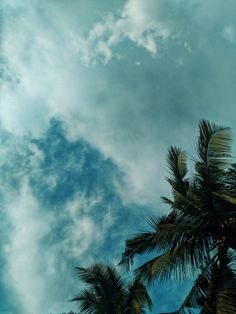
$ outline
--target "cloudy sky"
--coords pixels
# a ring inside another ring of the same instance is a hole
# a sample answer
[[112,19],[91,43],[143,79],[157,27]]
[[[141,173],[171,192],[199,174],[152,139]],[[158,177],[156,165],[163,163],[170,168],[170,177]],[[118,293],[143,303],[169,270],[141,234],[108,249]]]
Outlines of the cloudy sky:
[[[76,295],[79,287],[74,271],[74,266],[85,266],[94,261],[119,262],[126,237],[146,228],[145,219],[148,215],[165,213],[169,210],[160,201],[160,196],[170,193],[165,182],[166,170],[166,151],[171,144],[185,148],[193,156],[199,119],[204,118],[216,123],[232,127],[235,135],[236,122],[236,0],[47,0],[2,0],[0,24],[1,56],[0,135],[0,257],[1,264],[0,281],[0,314],[30,314],[57,313],[78,308],[65,301]],[[153,313],[175,309],[183,299],[189,283],[157,285],[151,291],[156,304]]]

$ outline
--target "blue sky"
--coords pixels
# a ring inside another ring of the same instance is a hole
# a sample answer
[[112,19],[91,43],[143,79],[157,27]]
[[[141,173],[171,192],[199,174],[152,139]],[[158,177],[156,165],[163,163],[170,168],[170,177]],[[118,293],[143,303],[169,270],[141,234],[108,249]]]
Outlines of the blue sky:
[[[126,237],[146,228],[144,220],[148,215],[165,213],[169,210],[160,201],[160,196],[170,193],[165,181],[166,171],[166,151],[171,144],[185,148],[193,156],[199,120],[203,118],[232,128],[235,136],[236,72],[236,2],[232,0],[112,0],[108,1],[84,0],[1,0],[1,46],[0,155],[0,213],[1,219],[0,242],[1,277],[0,298],[0,313],[24,314],[59,313],[74,308],[65,301],[75,294],[79,287],[74,272],[74,266],[84,266],[98,260],[115,263],[120,259]],[[154,312],[174,310],[185,296],[189,283],[158,284],[151,290],[157,305]]]

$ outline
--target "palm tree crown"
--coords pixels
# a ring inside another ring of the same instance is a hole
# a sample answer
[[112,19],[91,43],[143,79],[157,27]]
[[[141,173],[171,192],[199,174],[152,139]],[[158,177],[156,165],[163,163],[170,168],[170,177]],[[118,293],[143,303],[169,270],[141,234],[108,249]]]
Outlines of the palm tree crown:
[[168,160],[169,176],[167,180],[171,186],[173,198],[169,199],[163,196],[162,200],[172,208],[168,214],[159,218],[152,217],[149,221],[152,231],[141,233],[126,241],[126,248],[121,263],[127,266],[131,264],[135,255],[155,251],[159,255],[140,266],[136,271],[138,278],[149,283],[158,278],[164,280],[174,278],[178,279],[195,278],[194,285],[182,305],[176,313],[193,313],[195,308],[199,307],[202,314],[236,313],[236,287],[235,264],[236,234],[236,166],[232,164],[230,151],[231,141],[231,132],[229,128],[219,127],[204,120],[199,123],[199,135],[196,148],[198,157],[194,160],[195,172],[190,178],[186,178],[187,172],[187,166],[186,153],[179,148],[171,147],[168,153]]
[[152,308],[152,303],[148,293],[143,283],[136,279],[130,283],[126,282],[116,270],[114,267],[105,265],[100,263],[97,263],[87,268],[77,267],[77,273],[79,277],[86,285],[85,289],[83,290],[75,297],[70,301],[78,301],[80,306],[81,313],[108,314],[140,314],[145,313],[145,307]]

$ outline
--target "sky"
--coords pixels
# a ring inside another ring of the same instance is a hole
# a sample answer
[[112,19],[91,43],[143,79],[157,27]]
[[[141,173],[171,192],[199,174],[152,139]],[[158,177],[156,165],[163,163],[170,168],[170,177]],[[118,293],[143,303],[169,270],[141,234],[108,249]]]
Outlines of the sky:
[[[221,125],[232,127],[235,139],[236,121],[236,0],[47,0],[1,0],[0,8],[1,72],[0,116],[0,259],[1,263],[0,282],[0,314],[30,314],[57,313],[78,309],[77,305],[66,302],[77,293],[80,287],[73,268],[88,265],[97,260],[117,264],[124,249],[124,241],[135,233],[147,229],[146,218],[151,215],[160,215],[168,213],[168,209],[160,200],[160,196],[170,194],[165,178],[167,174],[166,157],[168,148],[173,144],[187,150],[191,159],[194,154],[199,121],[204,118]],[[155,305],[153,313],[175,310],[184,298],[190,283],[172,283],[155,284],[151,291]],[[137,266],[144,259],[136,259]]]

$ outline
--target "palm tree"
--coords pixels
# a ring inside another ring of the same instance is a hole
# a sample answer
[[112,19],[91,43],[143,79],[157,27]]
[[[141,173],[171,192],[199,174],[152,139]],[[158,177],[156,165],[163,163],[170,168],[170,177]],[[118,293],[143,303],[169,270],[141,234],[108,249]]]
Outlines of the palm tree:
[[151,310],[152,306],[152,302],[146,289],[143,283],[136,279],[130,283],[126,282],[116,270],[114,267],[105,265],[100,263],[97,263],[87,268],[82,268],[80,267],[76,268],[79,277],[86,285],[85,289],[83,290],[75,297],[71,301],[78,301],[80,306],[81,313],[108,314],[140,314],[145,313],[145,308],[147,307]]
[[236,167],[231,162],[231,132],[229,128],[220,127],[203,120],[199,123],[199,135],[197,143],[197,152],[198,158],[194,159],[195,171],[191,178],[186,178],[187,170],[186,153],[179,148],[171,147],[168,153],[168,166],[170,175],[167,180],[171,186],[173,199],[162,197],[163,201],[169,205],[171,209],[169,214],[158,218],[152,217],[149,221],[152,231],[141,233],[126,241],[126,248],[120,263],[129,267],[135,255],[153,252],[159,253],[156,257],[141,265],[136,271],[138,278],[149,283],[158,278],[164,280],[174,278],[178,279],[197,278],[189,294],[181,307],[176,313],[192,313],[191,308],[201,307],[201,313],[235,313],[236,303],[236,289],[235,272],[232,267],[235,262],[235,257],[233,253],[236,248]]

